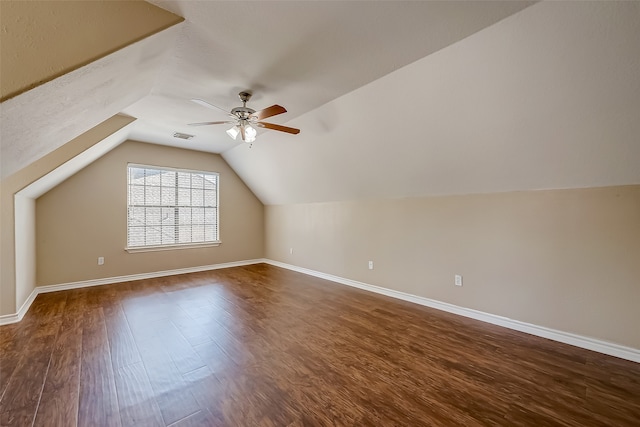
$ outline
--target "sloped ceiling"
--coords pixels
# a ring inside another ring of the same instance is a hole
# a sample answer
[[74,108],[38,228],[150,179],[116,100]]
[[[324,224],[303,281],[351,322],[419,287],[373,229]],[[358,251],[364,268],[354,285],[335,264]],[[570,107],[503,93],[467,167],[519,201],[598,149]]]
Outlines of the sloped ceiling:
[[[188,128],[186,123],[210,120],[212,111],[189,102],[192,97],[202,97],[227,109],[238,105],[237,93],[242,89],[254,90],[253,105],[260,108],[276,103],[284,105],[291,111],[281,120],[290,120],[393,70],[448,45],[520,10],[531,3],[477,2],[215,2],[173,1],[155,3],[186,18],[184,23],[124,48],[113,54],[2,103],[2,177],[15,172],[117,112],[123,112],[139,119],[131,138],[213,152],[222,152],[237,145],[219,128]],[[172,137],[175,130],[197,135],[186,144]],[[34,29],[40,27],[34,16],[17,16],[14,23],[29,22]],[[89,28],[78,39],[91,40],[105,35]],[[50,46],[63,52],[69,48],[64,42]],[[74,27],[76,23],[58,20],[60,25]],[[90,9],[93,3],[78,3]]]
[[260,198],[268,204],[282,204],[370,198],[399,197],[640,184],[640,2],[551,2],[537,4],[488,28],[290,121],[288,125],[303,129],[299,139],[267,133],[250,149],[244,144],[222,154]]
[[0,100],[4,101],[10,98],[97,60],[128,45],[181,22],[183,18],[143,1],[110,1],[72,2],[63,0],[29,1],[3,0],[0,4],[0,24],[2,28],[2,60],[0,64]]
[[171,28],[132,45],[10,99],[0,104],[0,136],[2,164],[1,171],[4,178],[28,165],[102,122],[150,93],[157,76],[168,54],[166,46],[174,41],[178,28]]
[[3,179],[35,161],[112,116],[149,93],[177,34],[176,28],[164,30],[184,20],[180,17],[148,3],[139,1],[117,1],[73,2],[57,0],[45,1],[20,1],[6,0],[0,2],[1,47],[0,52],[0,109],[1,175]]
[[[37,88],[2,104],[2,164],[15,168],[48,149],[46,145],[63,143],[73,137],[45,138],[62,127],[76,126],[71,134],[120,110],[138,118],[129,137],[144,141],[220,153],[264,203],[270,204],[575,187],[640,183],[640,54],[640,2],[477,2],[230,2],[152,1],[157,5],[186,18],[183,24],[106,57],[100,67],[78,69],[93,85],[106,84],[102,97],[85,97],[82,80],[69,74],[42,86],[58,88],[66,103],[42,103]],[[249,106],[259,109],[278,102],[290,111],[271,120],[303,129],[297,137],[264,130],[252,148],[229,139],[221,126],[190,128],[185,123],[225,119],[224,115],[188,102],[198,96],[224,108],[238,107],[237,92],[247,89],[255,92]],[[172,138],[174,131],[196,134],[190,142]],[[5,150],[5,126],[8,122],[13,149]],[[119,84],[108,85],[110,72],[116,70]],[[138,62],[149,51],[157,61]],[[152,69],[154,74],[137,74]]]
[[254,94],[249,105],[258,110],[276,103],[287,107],[288,113],[273,120],[276,124],[297,117],[412,62],[454,43],[528,6],[533,2],[444,2],[386,1],[381,2],[267,1],[205,2],[176,0],[151,2],[185,18],[185,23],[172,55],[153,89],[153,94],[128,108],[125,112],[139,119],[139,139],[153,136],[154,142],[185,146],[171,137],[175,131],[197,135],[187,146],[206,151],[223,152],[238,145],[219,127],[187,128],[186,123],[227,119],[224,114],[189,102],[190,98],[202,98],[227,110],[240,105],[238,94],[241,90],[252,90]]

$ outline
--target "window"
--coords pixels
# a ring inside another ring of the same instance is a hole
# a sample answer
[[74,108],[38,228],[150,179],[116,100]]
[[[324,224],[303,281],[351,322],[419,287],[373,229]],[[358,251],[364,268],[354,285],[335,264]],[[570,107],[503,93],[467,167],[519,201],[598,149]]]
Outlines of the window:
[[218,185],[219,177],[217,173],[128,164],[128,175],[127,249],[144,248],[159,248],[213,244],[219,243],[218,228]]

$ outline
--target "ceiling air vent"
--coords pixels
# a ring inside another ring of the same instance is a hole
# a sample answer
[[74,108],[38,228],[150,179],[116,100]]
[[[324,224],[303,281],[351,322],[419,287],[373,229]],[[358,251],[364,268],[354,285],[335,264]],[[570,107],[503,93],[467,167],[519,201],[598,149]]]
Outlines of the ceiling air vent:
[[193,139],[192,138],[195,136],[193,135],[188,134],[177,132],[172,135],[176,138],[187,140]]

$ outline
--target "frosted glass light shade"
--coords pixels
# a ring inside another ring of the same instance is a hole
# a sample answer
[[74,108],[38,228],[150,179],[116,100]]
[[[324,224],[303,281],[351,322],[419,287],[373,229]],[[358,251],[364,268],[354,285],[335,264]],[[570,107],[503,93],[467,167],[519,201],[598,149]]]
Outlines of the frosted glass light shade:
[[240,131],[239,127],[237,125],[228,130],[226,132],[231,138],[235,140]]
[[250,143],[255,141],[257,133],[256,129],[250,126],[250,125],[246,125],[248,126],[245,126],[245,142],[249,142]]

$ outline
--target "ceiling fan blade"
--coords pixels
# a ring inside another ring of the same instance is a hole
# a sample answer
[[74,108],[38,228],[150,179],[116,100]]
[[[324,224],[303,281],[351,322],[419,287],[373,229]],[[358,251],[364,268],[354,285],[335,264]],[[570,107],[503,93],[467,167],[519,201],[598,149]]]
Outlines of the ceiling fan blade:
[[259,122],[255,124],[260,127],[266,128],[279,131],[293,134],[297,134],[300,133],[300,129],[293,128],[275,124],[264,122]]
[[226,114],[230,114],[230,112],[220,107],[214,105],[208,102],[201,99],[191,99],[191,101],[207,108],[214,109],[216,109],[222,111]]
[[229,121],[212,121],[214,122],[209,122],[191,123],[187,125],[192,126],[204,126],[208,125],[225,124],[230,124],[235,122]]
[[273,105],[271,106],[259,111],[257,111],[249,117],[255,117],[260,120],[277,115],[287,112],[285,108],[279,105]]

